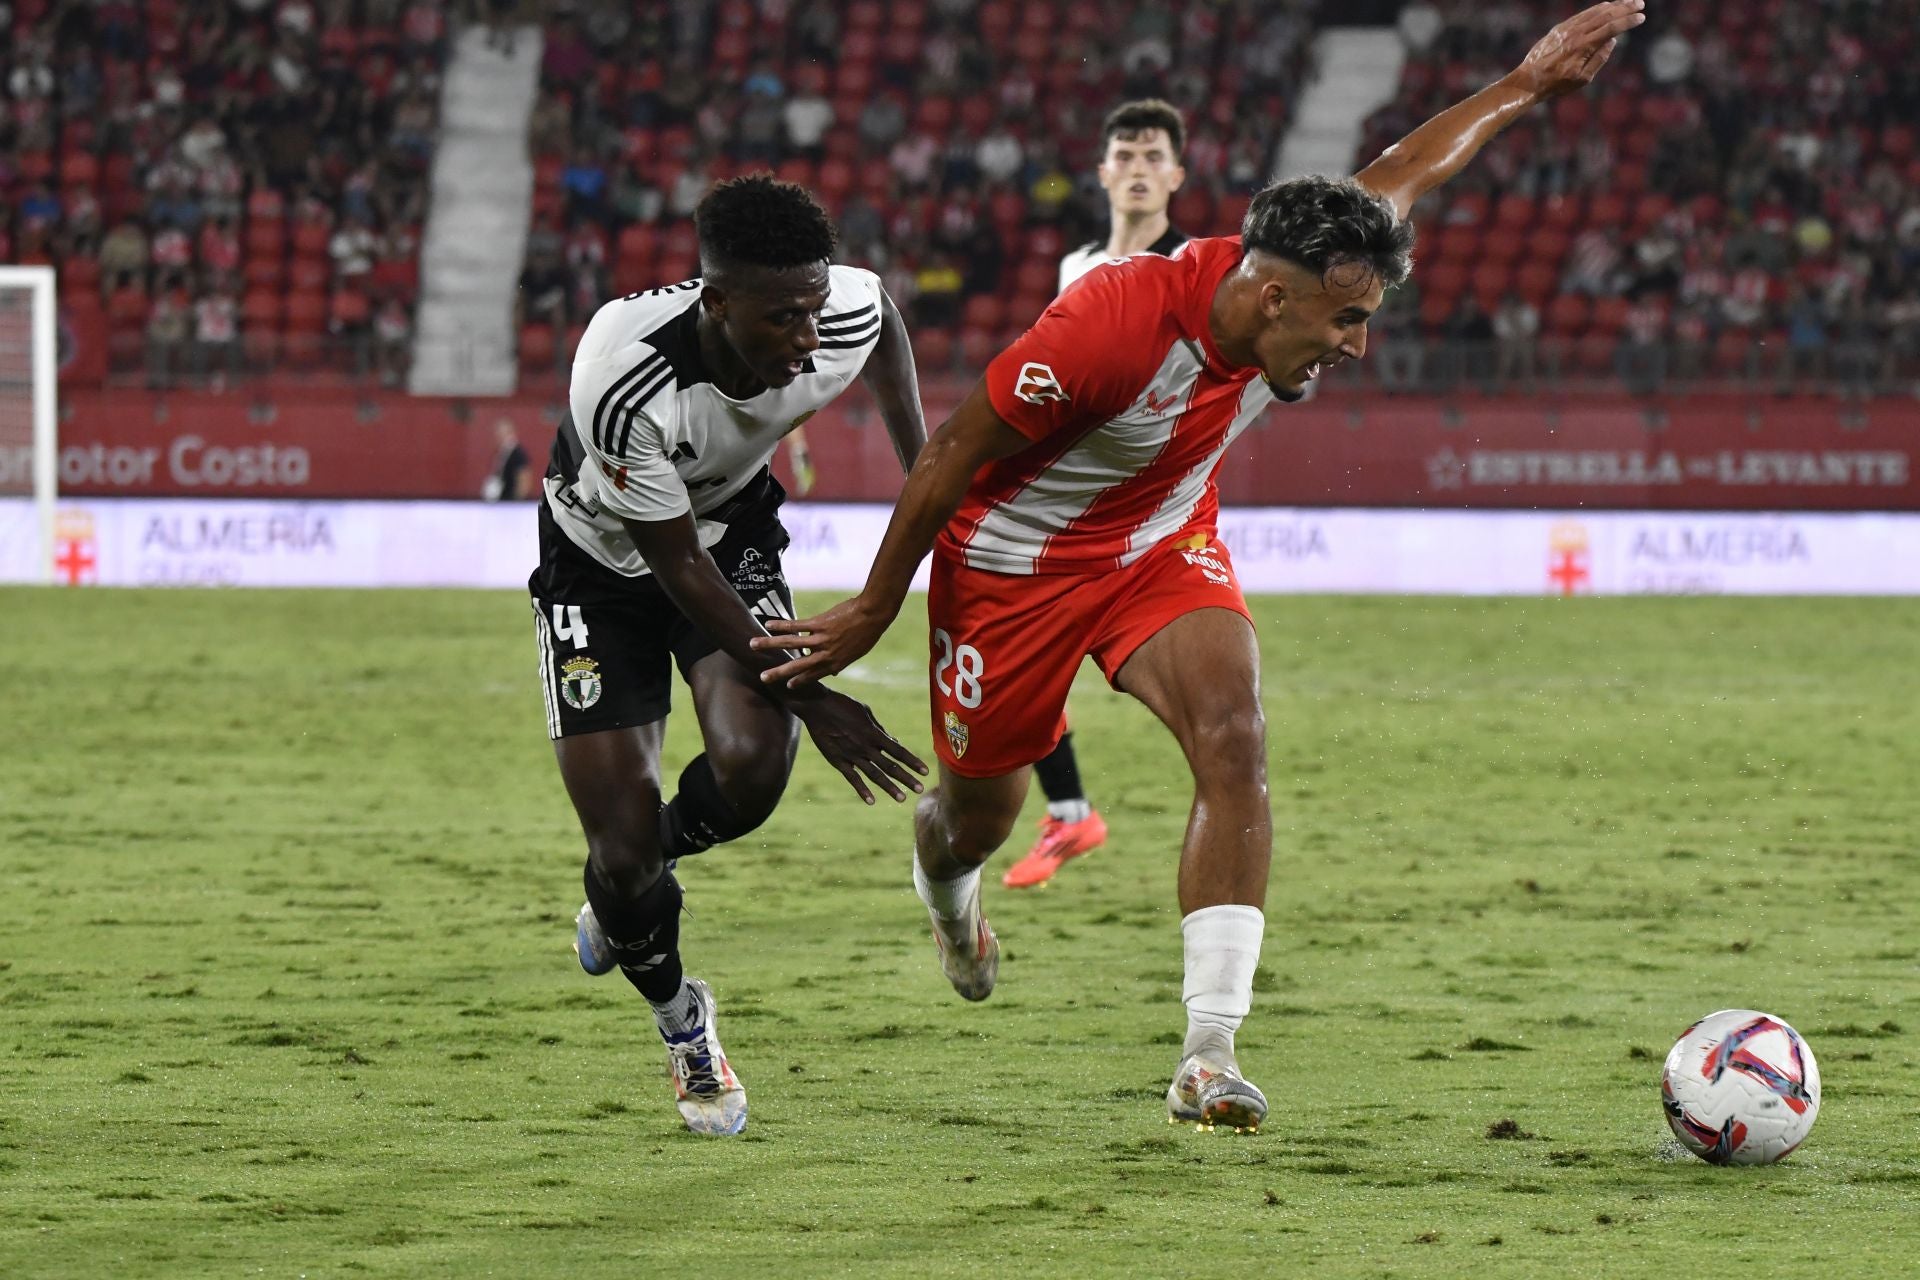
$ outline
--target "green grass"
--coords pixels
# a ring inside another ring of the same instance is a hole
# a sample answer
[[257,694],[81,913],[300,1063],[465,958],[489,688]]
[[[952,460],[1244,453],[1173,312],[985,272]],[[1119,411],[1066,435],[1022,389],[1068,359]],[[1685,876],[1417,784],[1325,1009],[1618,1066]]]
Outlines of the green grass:
[[[1181,1026],[1174,863],[1189,794],[1173,743],[1139,708],[1086,680],[1074,705],[1083,762],[1114,839],[1042,893],[988,892],[1007,953],[993,1000],[967,1007],[946,989],[907,881],[905,813],[862,808],[808,749],[782,811],[756,836],[685,865],[689,967],[714,981],[754,1116],[743,1140],[698,1140],[678,1129],[643,1008],[621,981],[580,975],[568,950],[582,846],[545,745],[525,601],[500,594],[2,592],[0,613],[0,1276],[901,1274],[1651,1276],[1743,1265],[1765,1275],[1908,1275],[1920,1253],[1920,715],[1915,699],[1916,602],[1275,600],[1261,602],[1278,844],[1266,951],[1241,1060],[1278,1105],[1264,1134],[1241,1139],[1168,1128],[1161,1100]],[[1825,1071],[1826,1105],[1808,1146],[1775,1169],[1720,1170],[1672,1153],[1656,1099],[1660,1056],[1691,1017],[1729,1004],[1768,1008],[1805,1032]],[[851,682],[912,743],[928,740],[912,616]],[[689,753],[689,716],[672,730],[674,767]]]

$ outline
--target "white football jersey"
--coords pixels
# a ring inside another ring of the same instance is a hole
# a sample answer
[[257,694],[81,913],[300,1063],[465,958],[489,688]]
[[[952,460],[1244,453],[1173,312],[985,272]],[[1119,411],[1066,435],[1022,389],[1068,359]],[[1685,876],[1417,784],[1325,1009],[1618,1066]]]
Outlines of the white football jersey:
[[[1105,240],[1095,240],[1085,244],[1065,255],[1060,262],[1056,293],[1064,293],[1068,287],[1095,267],[1105,262],[1124,260],[1112,258],[1107,252]],[[1170,224],[1168,231],[1144,252],[1170,257],[1189,237]]]
[[720,392],[703,366],[697,334],[702,282],[698,279],[613,300],[600,308],[582,336],[572,367],[569,420],[562,424],[544,489],[546,502],[560,530],[601,563],[626,577],[650,572],[620,520],[658,521],[694,513],[702,546],[713,546],[727,531],[724,519],[708,519],[767,467],[783,437],[840,394],[863,369],[881,334],[882,289],[877,275],[864,269],[832,265],[827,306],[817,322],[821,342],[804,371],[788,385],[739,401]]

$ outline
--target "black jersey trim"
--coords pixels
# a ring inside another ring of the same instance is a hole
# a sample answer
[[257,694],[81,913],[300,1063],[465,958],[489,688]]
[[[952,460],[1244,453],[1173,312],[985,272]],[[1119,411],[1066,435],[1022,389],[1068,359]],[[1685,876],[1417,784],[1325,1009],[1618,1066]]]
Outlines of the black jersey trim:
[[611,419],[609,408],[618,399],[623,399],[632,385],[645,379],[666,366],[665,358],[655,350],[638,362],[611,384],[601,398],[594,412],[591,433],[594,446],[603,452],[607,450]]
[[[612,451],[614,456],[621,457],[627,456],[634,420],[640,411],[664,388],[675,380],[671,367],[661,367],[656,374],[650,375],[650,380],[615,413],[625,412],[625,421],[621,428],[618,448]],[[609,437],[612,428],[609,424]]]
[[824,333],[831,328],[841,330],[864,327],[871,319],[877,319],[875,305],[870,303],[865,306],[852,311],[822,316],[817,323],[817,328]]

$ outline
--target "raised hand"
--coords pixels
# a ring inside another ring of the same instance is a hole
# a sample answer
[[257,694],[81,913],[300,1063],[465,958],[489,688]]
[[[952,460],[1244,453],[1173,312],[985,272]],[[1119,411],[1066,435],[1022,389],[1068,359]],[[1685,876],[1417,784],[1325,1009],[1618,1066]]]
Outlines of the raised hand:
[[1609,0],[1586,9],[1553,27],[1529,52],[1512,77],[1540,100],[1548,100],[1582,87],[1591,82],[1613,53],[1619,36],[1645,22],[1645,0]]
[[787,704],[806,727],[818,751],[842,774],[864,802],[870,805],[876,801],[866,779],[870,780],[896,802],[906,799],[903,788],[919,794],[924,788],[913,774],[926,775],[929,767],[895,739],[879,723],[868,706],[835,691],[823,690],[821,696]]

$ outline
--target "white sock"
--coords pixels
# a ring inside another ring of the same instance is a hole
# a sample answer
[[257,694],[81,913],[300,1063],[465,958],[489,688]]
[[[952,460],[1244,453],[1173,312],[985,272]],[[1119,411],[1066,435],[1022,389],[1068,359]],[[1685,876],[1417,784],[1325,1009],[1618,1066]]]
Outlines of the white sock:
[[1048,815],[1055,820],[1067,823],[1073,823],[1086,820],[1092,813],[1090,802],[1085,797],[1067,800],[1051,801],[1047,804]]
[[701,1025],[703,1011],[696,994],[689,983],[683,979],[681,989],[666,1002],[649,1002],[660,1030],[663,1036],[683,1035]]
[[913,861],[913,879],[916,892],[939,926],[965,926],[956,929],[942,928],[949,941],[963,943],[969,941],[978,907],[981,870],[976,867],[951,880],[935,880],[927,877],[916,851]]
[[1182,1056],[1201,1052],[1234,1064],[1234,1035],[1250,1008],[1253,977],[1258,964],[1264,928],[1264,915],[1258,908],[1242,905],[1222,905],[1198,909],[1182,919],[1185,956],[1183,999],[1189,1017]]

